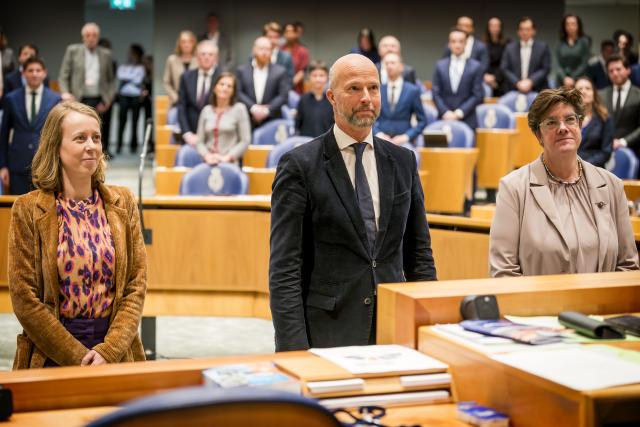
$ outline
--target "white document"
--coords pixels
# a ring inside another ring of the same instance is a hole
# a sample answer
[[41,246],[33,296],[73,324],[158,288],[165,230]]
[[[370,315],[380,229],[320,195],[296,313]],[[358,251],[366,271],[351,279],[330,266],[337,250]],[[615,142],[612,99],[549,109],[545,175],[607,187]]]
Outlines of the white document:
[[403,387],[415,387],[431,385],[450,385],[452,379],[451,374],[447,373],[434,373],[436,374],[412,375],[400,376],[400,382]]
[[527,317],[519,316],[505,315],[504,317],[511,322],[526,325],[541,327],[546,327],[556,329],[567,329],[559,323],[557,316],[525,316]]
[[309,351],[332,362],[353,374],[383,373],[390,372],[415,371],[430,371],[447,370],[447,365],[435,359],[417,351],[400,345],[374,345],[370,346],[356,346],[314,349],[310,349]]
[[581,347],[574,348],[529,352],[517,352],[491,356],[496,360],[519,369],[579,391],[592,390],[617,386],[640,383],[640,363],[636,363],[619,358],[614,353],[610,354]]
[[317,381],[307,382],[306,385],[311,393],[317,394],[331,392],[335,392],[356,391],[364,389],[364,380],[360,378],[353,378],[353,379],[322,381]]
[[329,409],[345,408],[363,406],[389,406],[402,404],[403,405],[414,404],[412,405],[446,402],[450,401],[450,393],[445,390],[436,390],[432,391],[411,392],[377,395],[368,395],[338,398],[326,399],[319,400],[320,404]]

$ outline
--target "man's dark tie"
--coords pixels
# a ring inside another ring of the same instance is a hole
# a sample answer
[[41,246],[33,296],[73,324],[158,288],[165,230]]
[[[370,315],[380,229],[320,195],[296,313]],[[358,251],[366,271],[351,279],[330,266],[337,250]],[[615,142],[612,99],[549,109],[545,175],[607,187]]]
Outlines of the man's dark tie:
[[390,110],[393,111],[394,111],[396,106],[395,91],[396,86],[397,85],[393,84],[391,86],[391,91]]
[[199,91],[199,96],[197,100],[198,105],[201,109],[202,108],[206,105],[207,101],[206,87],[207,73],[203,73],[201,74],[202,78],[201,87]]
[[36,120],[37,116],[36,111],[36,100],[37,92],[33,91],[31,93],[31,108],[30,106],[31,113],[30,124],[34,124]]
[[362,142],[352,144],[356,155],[355,172],[355,187],[358,204],[362,217],[364,221],[367,234],[370,251],[373,252],[375,242],[375,238],[377,229],[375,219],[375,214],[372,196],[363,165],[363,153],[368,143]]
[[617,86],[617,96],[615,110],[615,114],[616,121],[619,116],[621,108],[621,92],[622,88],[621,86]]

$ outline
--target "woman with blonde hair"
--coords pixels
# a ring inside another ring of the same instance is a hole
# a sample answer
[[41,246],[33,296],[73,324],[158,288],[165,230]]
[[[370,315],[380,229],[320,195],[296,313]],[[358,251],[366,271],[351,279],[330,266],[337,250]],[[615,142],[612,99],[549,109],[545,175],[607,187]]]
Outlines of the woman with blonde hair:
[[51,110],[44,125],[39,146],[32,164],[32,174],[35,190],[16,199],[12,209],[9,233],[8,270],[9,288],[14,312],[24,330],[19,336],[13,369],[80,365],[84,366],[144,360],[144,353],[138,331],[146,289],[146,253],[135,199],[128,189],[104,185],[106,164],[102,149],[99,117],[94,109],[74,101],[60,103]]
[[196,52],[197,40],[195,34],[190,30],[181,31],[176,41],[176,45],[174,53],[167,58],[163,77],[163,83],[166,94],[169,96],[172,106],[177,102],[178,98],[180,80],[181,74],[188,70],[197,68]]

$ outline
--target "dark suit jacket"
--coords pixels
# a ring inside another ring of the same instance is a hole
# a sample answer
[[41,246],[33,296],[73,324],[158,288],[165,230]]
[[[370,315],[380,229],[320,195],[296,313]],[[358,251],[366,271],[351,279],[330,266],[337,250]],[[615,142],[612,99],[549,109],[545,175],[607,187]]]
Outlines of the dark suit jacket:
[[591,78],[594,83],[595,87],[599,90],[606,88],[607,86],[611,86],[611,82],[605,69],[603,64],[599,61],[589,65],[587,69],[587,76]]
[[620,112],[616,113],[613,108],[613,86],[610,86],[600,91],[600,96],[611,115],[614,123],[614,138],[623,138],[627,141],[628,147],[634,151],[637,156],[640,156],[640,89],[631,85],[629,92]]
[[[411,83],[415,85],[416,83],[416,76],[415,69],[411,66],[407,64],[404,64],[404,67],[402,75],[403,80],[407,82]],[[382,63],[378,62],[375,64],[377,68],[379,73],[380,73],[381,69],[381,64]]]
[[411,151],[374,137],[374,146],[380,187],[380,210],[379,225],[374,251],[369,250],[364,223],[358,207],[354,190],[332,128],[329,132],[285,154],[279,162],[273,186],[271,220],[270,270],[269,275],[271,311],[275,328],[276,351],[351,345],[367,345],[370,336],[375,310],[376,285],[380,283],[426,280],[436,280],[436,273],[430,246],[430,236],[425,216],[423,195],[414,155]]
[[[288,99],[288,93],[291,87],[291,81],[284,67],[276,64],[269,64],[268,75],[262,102],[262,104],[268,105],[270,113],[263,123],[272,119],[281,117],[281,107],[287,103]],[[246,64],[239,67],[237,71],[237,82],[236,93],[239,101],[245,104],[249,111],[256,102],[253,75],[253,66],[250,64]],[[256,125],[252,118],[252,125]]]
[[[387,93],[388,89],[388,85],[382,85],[381,90],[381,112],[374,126],[373,132],[375,134],[380,131],[392,136],[407,134],[412,141],[420,134],[426,125],[426,116],[422,105],[419,88],[414,84],[404,81],[399,98],[395,107],[392,111],[388,102],[388,98]],[[411,125],[411,118],[414,113],[416,115],[417,123],[413,128]]]
[[[198,90],[197,86],[200,69],[193,69],[183,73],[180,79],[179,92],[177,105],[178,109],[178,120],[182,134],[189,132],[196,133],[199,116],[202,109],[207,103],[201,106],[198,103]],[[210,92],[212,92],[214,83],[222,71],[220,66],[217,66],[211,77]]]
[[[548,46],[543,42],[534,39],[530,60],[528,74],[528,78],[533,81],[533,91],[538,92],[548,87],[548,75],[550,71],[551,61],[551,56]],[[508,44],[503,53],[501,64],[501,68],[504,74],[510,90],[517,90],[515,84],[522,79],[521,78],[520,39]]]
[[[4,80],[4,84],[3,93],[8,94],[14,90],[18,89],[24,86],[22,78],[22,72],[19,70],[15,70],[7,75]],[[49,79],[50,78],[46,77],[43,83],[45,87],[49,87]]]
[[[8,167],[11,172],[24,174],[29,172],[31,163],[39,144],[40,135],[46,118],[51,109],[61,100],[60,95],[45,87],[43,93],[41,102],[36,121],[33,125],[29,123],[25,101],[25,89],[21,88],[10,93],[4,98],[4,112],[2,118],[2,124],[0,128],[0,168]],[[9,144],[9,136],[12,129],[13,133],[11,144]]]
[[484,98],[484,93],[482,85],[484,71],[481,64],[477,61],[472,59],[467,59],[463,73],[456,94],[452,90],[449,75],[450,58],[444,58],[437,62],[432,81],[432,96],[438,110],[439,118],[448,111],[454,111],[459,108],[464,114],[463,121],[473,128],[477,127],[477,123],[475,111],[476,106],[482,103]]
[[631,66],[631,72],[629,77],[633,85],[637,86],[635,87],[640,87],[640,64],[635,64]]
[[582,129],[582,140],[578,150],[578,155],[584,160],[596,166],[603,167],[610,157],[612,152],[612,145],[614,137],[614,129],[612,117],[610,115],[605,122],[598,115],[594,114],[587,126]]
[[[481,64],[483,73],[487,72],[489,65],[489,52],[487,47],[485,43],[474,36],[474,41],[472,46],[470,58],[477,60]],[[442,58],[447,58],[451,56],[450,48],[446,47]]]

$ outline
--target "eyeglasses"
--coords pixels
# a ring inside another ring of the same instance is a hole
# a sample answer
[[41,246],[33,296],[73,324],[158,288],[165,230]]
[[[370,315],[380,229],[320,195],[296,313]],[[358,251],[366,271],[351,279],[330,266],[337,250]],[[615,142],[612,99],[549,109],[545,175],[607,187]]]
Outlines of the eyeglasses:
[[[362,406],[357,409],[358,414],[356,415],[345,409],[340,408],[333,411],[334,416],[340,414],[345,415],[352,420],[350,421],[344,421],[341,423],[345,426],[366,426],[387,427],[379,420],[386,415],[386,410],[384,407],[376,406]],[[404,426],[402,424],[400,427],[421,427],[418,425]]]
[[554,131],[559,128],[561,123],[564,123],[566,127],[575,128],[579,126],[579,116],[575,115],[570,115],[566,117],[562,120],[551,118],[545,120],[540,123],[539,127],[546,131]]

